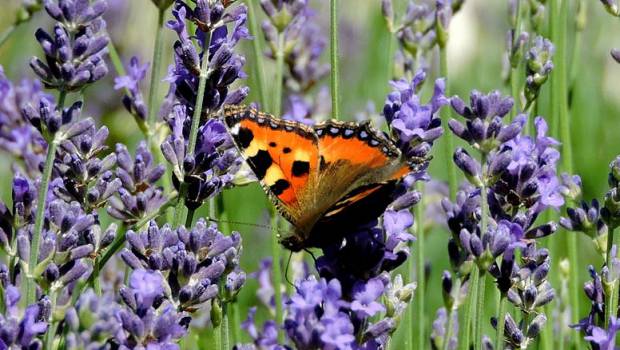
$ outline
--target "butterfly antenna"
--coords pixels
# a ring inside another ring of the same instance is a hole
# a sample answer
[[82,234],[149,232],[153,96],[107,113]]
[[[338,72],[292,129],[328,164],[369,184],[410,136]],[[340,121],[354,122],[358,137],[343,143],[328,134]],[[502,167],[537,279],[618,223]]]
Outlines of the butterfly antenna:
[[304,251],[308,253],[312,258],[314,262],[315,266],[317,261],[317,260],[315,256],[309,249],[305,248],[304,247]]
[[[205,216],[205,220],[216,223],[226,223],[230,224],[248,226],[260,228],[268,230],[272,230],[273,229],[271,226],[267,225],[251,223],[241,222],[239,221],[223,220],[212,218],[207,216],[206,218]],[[282,233],[281,232],[278,228],[277,231],[278,233]]]

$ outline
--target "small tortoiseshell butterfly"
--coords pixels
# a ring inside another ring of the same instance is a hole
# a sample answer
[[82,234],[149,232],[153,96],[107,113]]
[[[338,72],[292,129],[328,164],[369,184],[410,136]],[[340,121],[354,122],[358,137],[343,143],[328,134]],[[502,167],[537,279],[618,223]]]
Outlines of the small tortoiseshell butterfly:
[[350,229],[379,217],[393,200],[396,187],[403,177],[413,170],[393,141],[371,127],[368,122],[358,123],[331,120],[310,126],[298,122],[280,119],[243,106],[228,106],[224,112],[225,122],[234,141],[241,153],[282,216],[294,226],[294,235],[281,239],[281,244],[294,252],[311,247],[321,247],[342,238]]

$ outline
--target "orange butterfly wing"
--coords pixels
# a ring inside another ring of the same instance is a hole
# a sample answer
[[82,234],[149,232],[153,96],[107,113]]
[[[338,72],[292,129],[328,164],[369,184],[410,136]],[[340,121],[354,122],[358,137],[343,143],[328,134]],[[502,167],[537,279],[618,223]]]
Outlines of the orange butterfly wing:
[[241,107],[227,107],[225,111],[225,120],[231,134],[242,155],[267,192],[277,199],[276,206],[283,215],[296,226],[304,212],[304,200],[307,196],[307,187],[310,182],[314,182],[319,167],[318,140],[313,130],[302,124],[275,118],[252,109]]

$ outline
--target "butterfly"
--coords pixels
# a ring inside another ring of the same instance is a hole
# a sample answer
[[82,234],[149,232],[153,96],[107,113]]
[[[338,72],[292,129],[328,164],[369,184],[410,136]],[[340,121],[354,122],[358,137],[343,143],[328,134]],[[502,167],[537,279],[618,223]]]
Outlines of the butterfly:
[[393,140],[372,128],[368,122],[357,123],[332,120],[309,126],[295,121],[280,119],[245,106],[226,106],[224,110],[224,120],[234,143],[272,201],[279,213],[294,226],[294,234],[279,240],[282,245],[292,251],[298,251],[312,247],[321,247],[342,240],[347,230],[378,218],[393,200],[397,188],[404,177],[415,169],[415,164],[407,161]]

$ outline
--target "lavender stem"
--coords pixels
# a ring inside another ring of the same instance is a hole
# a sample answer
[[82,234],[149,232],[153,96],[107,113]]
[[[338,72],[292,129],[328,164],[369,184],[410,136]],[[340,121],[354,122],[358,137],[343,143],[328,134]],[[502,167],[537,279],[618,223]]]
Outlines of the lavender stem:
[[[485,293],[486,271],[482,270],[478,265],[476,268],[479,272],[478,286],[476,298],[477,299],[476,306],[476,315],[473,320],[473,338],[474,349],[479,349],[482,335],[482,321],[484,318],[484,301]],[[481,207],[482,213],[480,223],[480,231],[482,235],[487,231],[488,217],[487,188],[486,179],[487,165],[486,167],[487,157],[486,153],[482,152],[481,155],[481,159],[480,163],[482,168],[482,186],[480,187]]]
[[477,299],[479,274],[478,269],[475,267],[471,273],[470,282],[471,289],[469,294],[467,300],[464,311],[464,336],[461,338],[462,340],[459,345],[459,350],[466,350],[470,349],[470,343],[472,328],[472,321],[476,316],[476,309],[474,308],[474,304]]
[[[450,199],[454,200],[457,190],[457,177],[456,168],[454,162],[450,161],[452,158],[452,153],[454,149],[454,134],[449,130],[448,123],[450,112],[448,108],[444,108],[439,111],[441,116],[444,132],[443,136],[444,140],[444,155],[447,161],[447,168]],[[449,83],[448,74],[447,53],[447,49],[446,45],[439,45],[439,55],[440,63],[439,68],[440,70],[439,75],[445,79],[445,95],[449,97]]]
[[251,33],[254,37],[252,41],[254,63],[253,65],[254,76],[256,80],[259,96],[259,101],[262,108],[267,108],[267,99],[264,74],[263,54],[259,37],[258,20],[257,22],[254,0],[249,0],[246,2],[248,9],[248,20]]
[[500,295],[499,306],[499,312],[497,320],[497,329],[495,343],[495,349],[502,349],[504,341],[505,316],[506,314],[506,298],[502,295]]
[[[56,153],[56,149],[60,141],[56,139],[56,135],[48,135],[48,147],[41,180],[38,193],[37,208],[28,264],[28,275],[25,281],[26,296],[24,299],[27,306],[36,301],[36,280],[38,276],[34,275],[37,264],[40,242],[45,216],[45,210],[47,197],[47,193],[52,172]],[[57,107],[58,111],[62,111],[67,93],[65,90],[61,90],[60,93]]]
[[154,142],[153,137],[156,133],[156,120],[158,107],[157,100],[159,93],[159,87],[161,84],[160,73],[162,60],[163,44],[163,35],[164,27],[165,9],[158,9],[158,18],[156,35],[154,47],[152,65],[150,85],[148,99],[148,112],[147,123],[148,125],[147,142],[150,148]]
[[[519,63],[518,61],[515,67],[511,65],[510,72],[510,78],[511,94],[515,102],[515,108],[511,109],[510,116],[511,120],[518,114],[521,109],[521,102],[520,91],[518,81],[519,83]],[[516,18],[514,30],[512,34],[512,42],[515,43],[519,40],[522,14],[522,6],[521,4],[522,0],[516,0]]]
[[[204,54],[202,60],[203,60],[200,72],[198,89],[196,97],[196,101],[193,113],[188,145],[186,154],[193,154],[195,150],[200,122],[203,106],[203,102],[208,74],[209,60],[209,54]],[[178,200],[175,207],[174,218],[174,227],[178,227],[185,222],[186,214],[184,199],[186,197],[188,189],[188,183],[183,182],[180,187]],[[210,46],[211,42],[211,31],[206,31],[204,41],[206,49],[207,51]]]
[[[425,241],[424,232],[424,227],[422,219],[424,214],[422,202],[421,200],[415,207],[415,216],[417,240],[417,288],[420,292],[416,294],[417,308],[417,348],[422,350],[427,339],[424,332],[425,330],[425,274],[425,255],[424,253],[425,249],[424,245]],[[418,191],[422,191],[423,189],[420,181],[416,186]],[[413,312],[410,312],[410,319],[413,324],[414,322]],[[410,275],[411,281],[413,281],[413,268],[411,268]],[[413,262],[407,266],[412,266]],[[413,342],[411,342],[411,346],[413,346]],[[413,310],[412,306],[410,309]]]
[[340,115],[339,106],[339,68],[338,45],[338,17],[337,13],[338,7],[337,0],[330,0],[330,53],[331,75],[330,81],[332,105],[332,118],[338,120]]
[[[272,240],[271,244],[272,248],[273,266],[273,275],[272,277],[274,289],[275,312],[275,321],[277,325],[283,325],[283,312],[281,284],[282,273],[280,263],[281,249],[278,240],[278,229],[279,219],[274,209],[272,209],[271,220],[270,224],[272,229]],[[278,327],[278,344],[284,344],[284,334],[281,327]]]
[[[447,326],[443,344],[442,345],[442,350],[450,350],[450,344],[452,336],[454,317],[458,310],[458,303],[454,303],[448,311],[448,315]],[[453,290],[460,291],[461,286],[461,282],[460,278],[457,278],[454,285]]]
[[10,37],[14,32],[17,27],[14,23],[13,25],[10,26],[1,33],[0,34],[0,47],[4,46],[3,45]]
[[[556,0],[551,2],[551,6],[554,13],[550,14],[550,18],[556,17],[552,22],[552,37],[556,44],[556,54],[557,60],[555,78],[551,81],[556,83],[552,86],[552,105],[557,105],[555,112],[555,120],[559,122],[562,144],[562,159],[564,171],[569,174],[573,174],[573,160],[569,113],[568,106],[567,63],[567,44],[566,40],[567,32],[567,21],[569,9],[567,1],[562,1]],[[574,309],[571,322],[577,323],[580,312],[578,295],[580,288],[579,275],[578,277],[579,265],[577,251],[577,235],[568,235],[568,255],[570,263],[570,282],[571,304]],[[575,346],[579,341],[579,336],[577,332],[574,332],[574,338]]]

